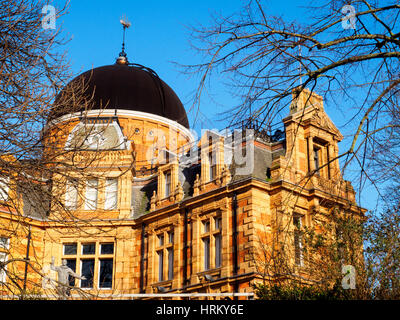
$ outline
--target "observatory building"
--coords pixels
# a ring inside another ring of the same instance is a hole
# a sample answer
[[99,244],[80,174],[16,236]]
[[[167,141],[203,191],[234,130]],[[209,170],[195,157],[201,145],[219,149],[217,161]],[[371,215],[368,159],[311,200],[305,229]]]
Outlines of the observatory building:
[[[43,133],[43,162],[48,170],[45,178],[38,180],[37,189],[14,188],[17,177],[11,176],[3,185],[0,212],[0,261],[12,261],[0,271],[0,294],[10,297],[13,280],[36,294],[47,295],[56,294],[59,280],[56,266],[61,266],[63,260],[76,276],[69,276],[68,299],[97,298],[102,299],[168,297],[229,297],[253,298],[253,285],[266,279],[298,277],[311,281],[309,257],[299,231],[306,226],[321,234],[330,232],[326,227],[337,212],[350,216],[363,216],[363,210],[355,203],[355,193],[350,183],[341,177],[338,158],[338,144],[343,137],[325,112],[321,97],[305,89],[293,92],[293,101],[287,108],[287,117],[272,131],[265,131],[254,122],[243,122],[238,131],[224,132],[207,131],[197,140],[191,130],[185,108],[176,93],[150,68],[129,62],[123,53],[115,63],[84,72],[71,81],[56,98]],[[285,252],[285,272],[272,272],[273,251]]]

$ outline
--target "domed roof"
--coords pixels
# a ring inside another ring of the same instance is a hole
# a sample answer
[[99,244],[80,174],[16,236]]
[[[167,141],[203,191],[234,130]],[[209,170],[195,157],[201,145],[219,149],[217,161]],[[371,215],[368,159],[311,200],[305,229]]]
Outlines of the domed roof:
[[[172,89],[162,80],[157,75],[153,70],[137,64],[122,65],[120,64],[115,64],[99,67],[85,72],[73,79],[61,92],[55,99],[54,106],[50,114],[50,119],[54,119],[63,115],[88,109],[88,106],[83,102],[90,101],[91,103],[90,110],[101,109],[118,109],[139,111],[158,115],[176,121],[187,128],[190,128],[185,110],[180,100]],[[74,87],[80,87],[83,94],[83,100],[77,103],[78,106],[72,108],[67,106],[72,104],[69,96],[73,91],[76,95],[76,89],[70,89]]]

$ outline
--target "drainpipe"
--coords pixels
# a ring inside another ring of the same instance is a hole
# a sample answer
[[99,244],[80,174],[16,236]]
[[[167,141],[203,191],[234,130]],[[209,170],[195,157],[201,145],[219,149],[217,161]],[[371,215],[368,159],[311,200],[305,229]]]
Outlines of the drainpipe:
[[[232,232],[233,238],[233,273],[235,277],[238,273],[239,268],[238,263],[238,256],[237,235],[237,206],[238,208],[237,201],[237,194],[235,193],[234,192],[232,204],[233,218]],[[235,280],[234,287],[234,293],[237,293],[239,288],[238,289],[238,284],[237,280]],[[237,296],[235,296],[235,300],[237,300]]]
[[140,274],[140,292],[143,293],[144,293],[144,272],[145,254],[145,224],[143,221],[142,225],[141,238],[141,255]]
[[30,246],[31,236],[31,227],[29,224],[28,228],[27,245],[26,251],[25,268],[24,276],[23,289],[23,293],[22,297],[24,297],[26,292],[27,278],[28,265],[29,257]]
[[187,274],[188,260],[188,256],[187,252],[188,250],[188,210],[189,209],[185,208],[184,217],[184,235],[183,260],[184,264],[183,269],[183,286],[186,286],[187,282]]

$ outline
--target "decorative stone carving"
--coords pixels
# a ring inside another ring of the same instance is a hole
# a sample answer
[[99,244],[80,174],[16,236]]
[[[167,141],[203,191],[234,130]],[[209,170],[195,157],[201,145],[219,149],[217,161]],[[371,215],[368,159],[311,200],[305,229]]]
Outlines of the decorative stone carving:
[[231,179],[231,174],[227,165],[224,165],[224,167],[222,169],[221,177],[222,181],[222,185],[226,185],[226,184],[230,183]]
[[193,195],[196,196],[199,194],[200,190],[200,179],[199,174],[196,174],[196,178],[194,182],[193,189]]
[[327,131],[332,133],[336,136],[337,136],[339,141],[343,139],[342,135],[333,123],[328,117],[325,112],[324,112],[319,109],[317,109],[311,119],[311,122],[322,128]]
[[182,188],[181,182],[178,182],[177,186],[175,190],[175,201],[179,202],[180,201],[183,199],[184,195],[183,186]]
[[150,207],[151,211],[154,211],[156,208],[156,204],[157,198],[156,191],[153,191],[153,194],[150,201]]

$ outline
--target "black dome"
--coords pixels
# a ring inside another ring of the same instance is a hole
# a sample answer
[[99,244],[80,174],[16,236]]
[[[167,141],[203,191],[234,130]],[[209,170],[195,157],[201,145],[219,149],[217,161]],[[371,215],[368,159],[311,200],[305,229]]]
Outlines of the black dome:
[[50,119],[54,119],[68,113],[83,111],[88,108],[84,103],[77,103],[79,106],[73,108],[64,106],[73,104],[68,96],[71,95],[73,84],[79,84],[75,87],[85,88],[82,97],[92,103],[90,109],[118,109],[131,110],[151,113],[157,115],[176,121],[187,128],[190,128],[185,110],[180,100],[172,89],[163,81],[159,78],[155,72],[150,69],[137,64],[131,65],[123,65],[115,64],[99,67],[85,72],[73,79],[61,92],[56,98],[50,115]]

